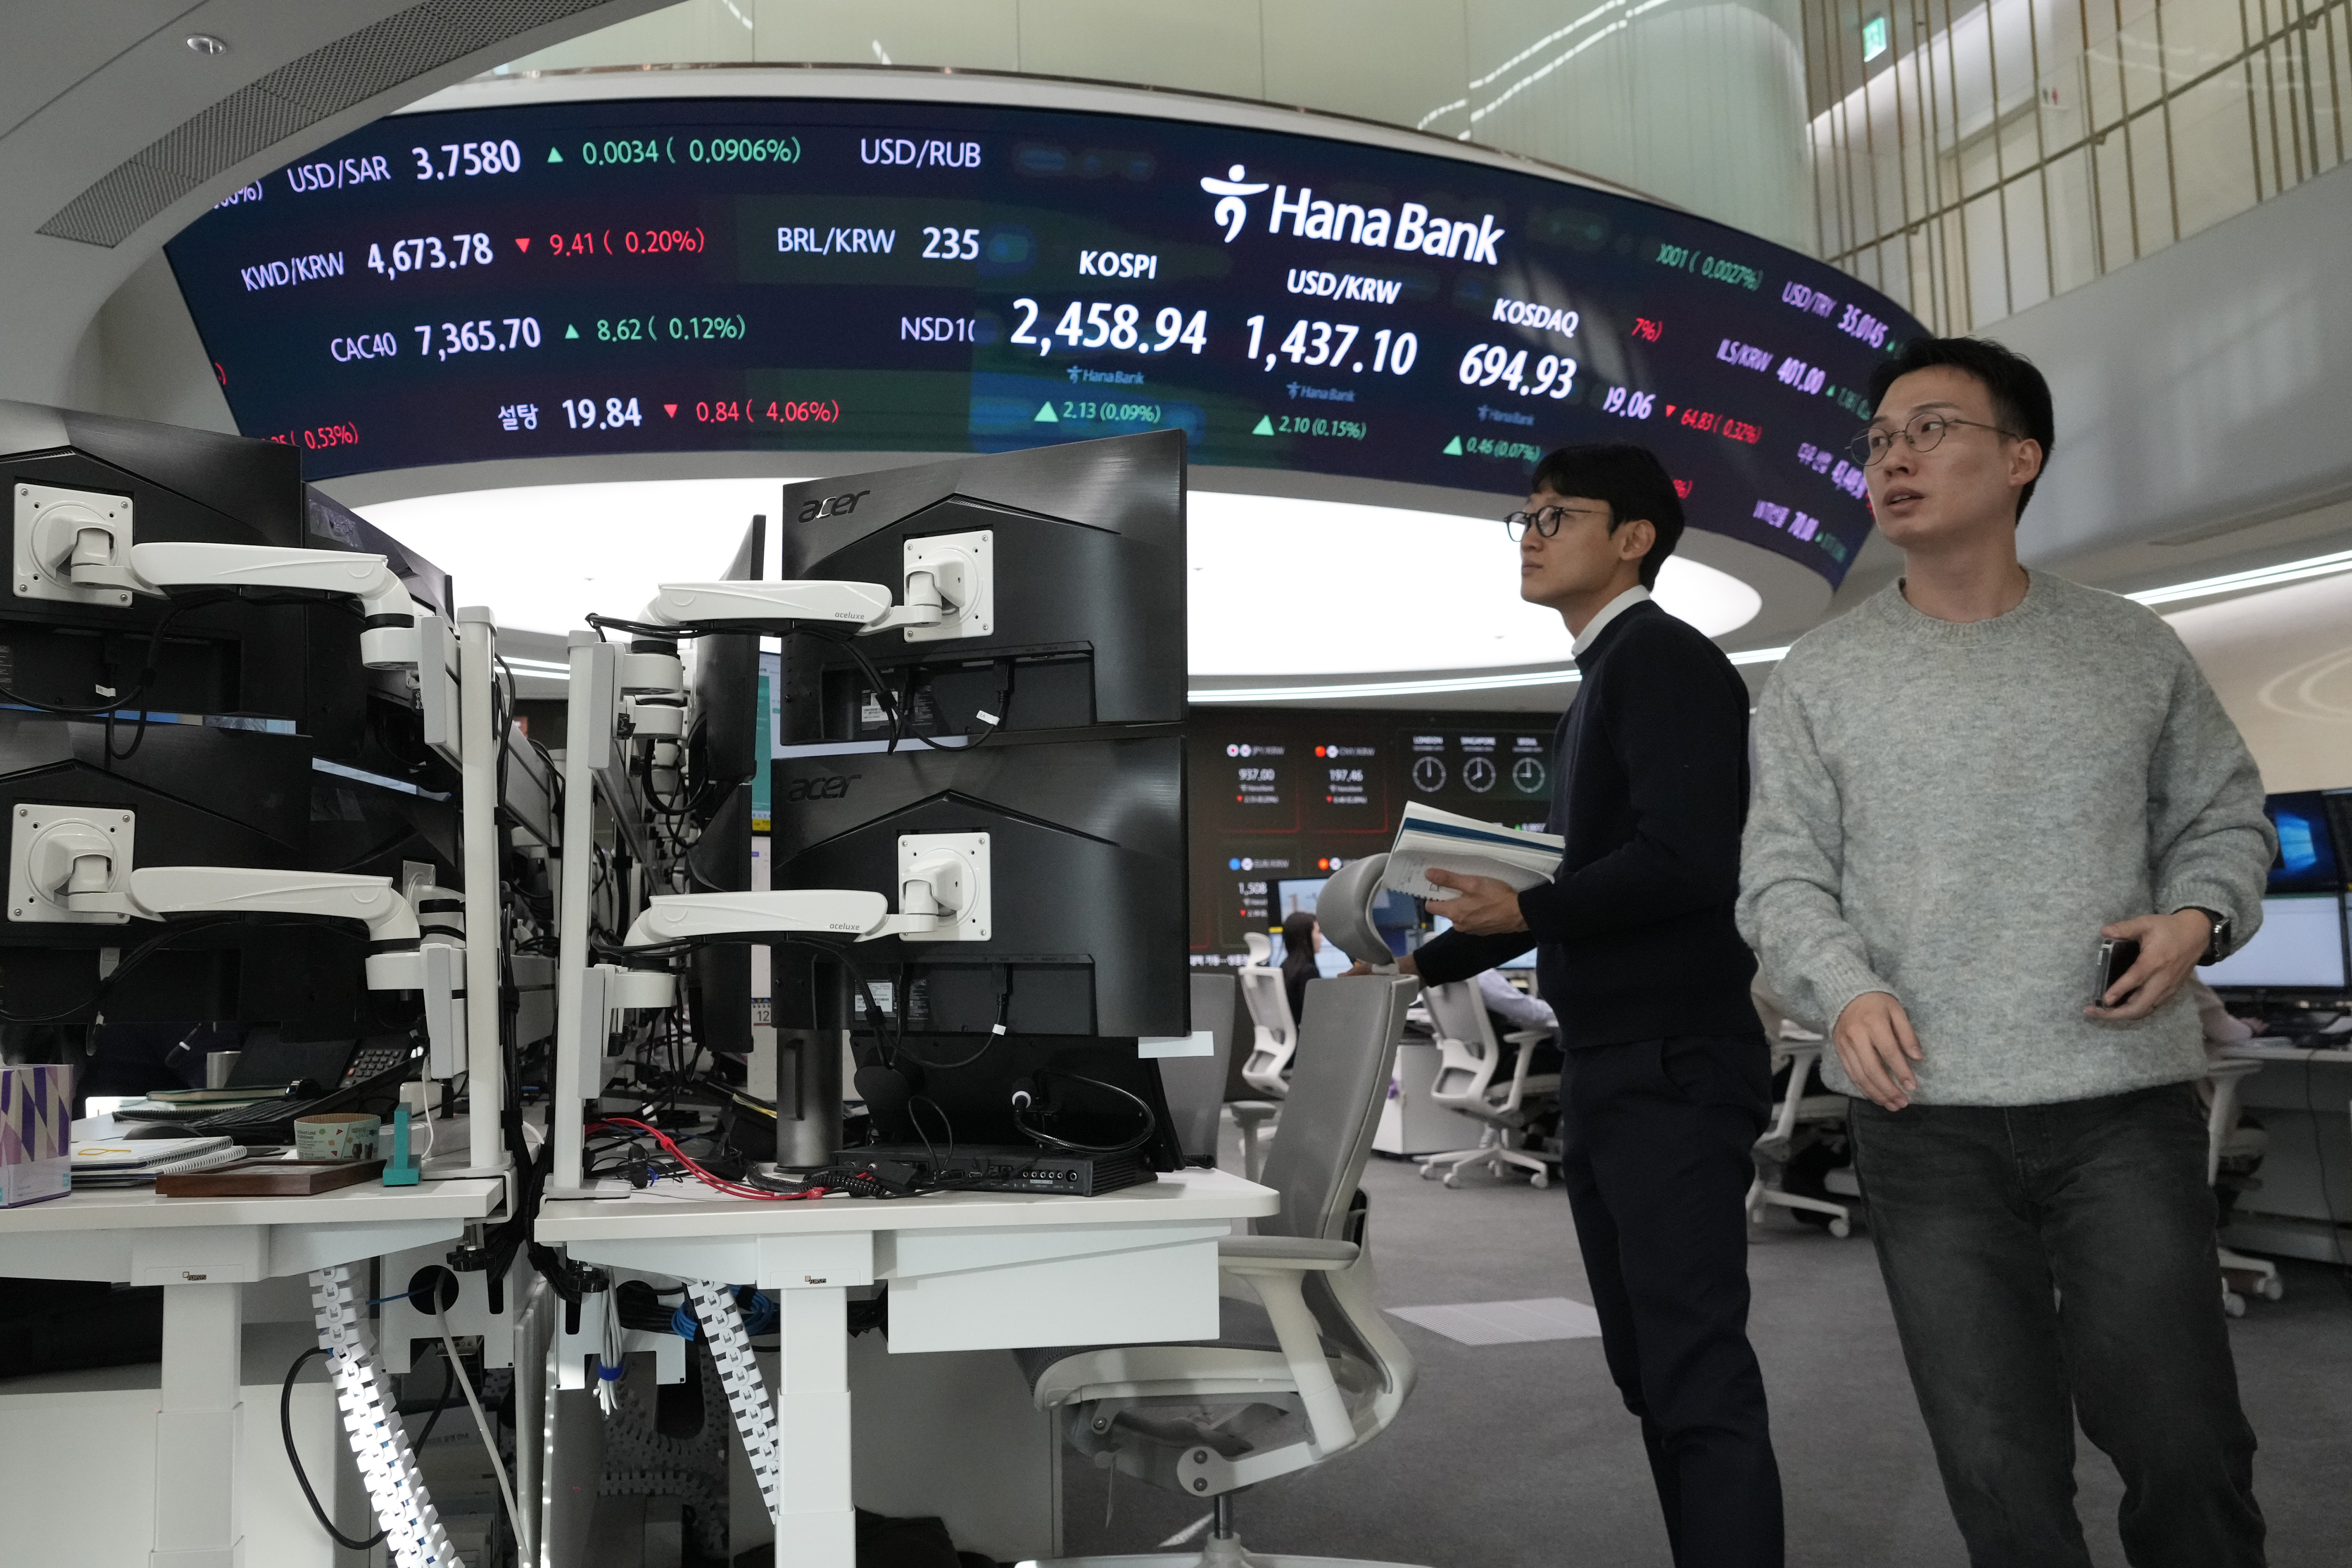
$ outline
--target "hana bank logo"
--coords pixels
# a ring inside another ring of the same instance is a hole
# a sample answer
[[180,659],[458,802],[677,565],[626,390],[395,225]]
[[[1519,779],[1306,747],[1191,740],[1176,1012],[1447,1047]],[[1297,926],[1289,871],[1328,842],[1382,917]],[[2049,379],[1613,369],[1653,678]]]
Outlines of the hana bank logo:
[[1271,187],[1268,182],[1248,182],[1244,165],[1236,163],[1230,166],[1225,178],[1203,177],[1200,183],[1204,192],[1220,196],[1212,215],[1215,222],[1223,226],[1225,243],[1232,243],[1249,216],[1244,196],[1264,193]]

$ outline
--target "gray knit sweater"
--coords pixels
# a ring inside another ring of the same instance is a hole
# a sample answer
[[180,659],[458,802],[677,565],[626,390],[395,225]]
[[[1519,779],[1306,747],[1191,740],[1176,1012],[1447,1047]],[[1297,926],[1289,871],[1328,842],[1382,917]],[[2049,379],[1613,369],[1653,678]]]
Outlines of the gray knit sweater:
[[[2225,911],[2240,944],[2255,931],[2275,837],[2263,812],[2263,782],[2240,736],[2177,636],[2154,614],[2122,598],[2035,572],[2023,601],[1995,620],[1957,625],[1918,613],[1894,585],[1799,641],[1770,680],[1756,717],[1759,776],[1744,843],[1738,925],[1790,1015],[1826,1030],[1857,994],[1885,990],[1903,1003],[1920,1038],[1919,1103],[1991,1106],[2061,1102],[2193,1079],[2204,1069],[2198,1018],[2185,994],[2137,1024],[2085,1018],[2103,923],[2193,905]],[[1856,1093],[1831,1050],[1822,1066],[1832,1088]]]

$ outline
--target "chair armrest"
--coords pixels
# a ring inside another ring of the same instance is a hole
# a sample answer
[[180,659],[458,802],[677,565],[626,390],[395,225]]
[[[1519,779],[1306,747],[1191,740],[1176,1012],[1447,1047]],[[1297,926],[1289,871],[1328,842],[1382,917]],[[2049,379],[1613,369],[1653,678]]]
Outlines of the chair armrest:
[[1510,1032],[1502,1037],[1507,1043],[1525,1044],[1540,1041],[1553,1037],[1559,1031],[1555,1027],[1538,1027]]
[[1244,1100],[1225,1102],[1237,1121],[1261,1122],[1276,1115],[1281,1108],[1276,1102],[1268,1100]]
[[1328,1271],[1345,1268],[1355,1262],[1360,1251],[1357,1244],[1344,1241],[1266,1236],[1221,1237],[1218,1246],[1220,1269],[1239,1273]]

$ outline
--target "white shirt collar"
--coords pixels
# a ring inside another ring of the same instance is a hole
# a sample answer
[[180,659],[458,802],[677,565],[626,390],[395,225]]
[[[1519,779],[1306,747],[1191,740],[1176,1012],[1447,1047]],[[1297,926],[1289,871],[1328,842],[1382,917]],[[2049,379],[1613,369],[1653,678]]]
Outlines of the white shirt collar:
[[1634,605],[1651,600],[1652,595],[1646,587],[1638,584],[1626,590],[1609,602],[1573,641],[1570,657],[1580,657],[1613,620]]

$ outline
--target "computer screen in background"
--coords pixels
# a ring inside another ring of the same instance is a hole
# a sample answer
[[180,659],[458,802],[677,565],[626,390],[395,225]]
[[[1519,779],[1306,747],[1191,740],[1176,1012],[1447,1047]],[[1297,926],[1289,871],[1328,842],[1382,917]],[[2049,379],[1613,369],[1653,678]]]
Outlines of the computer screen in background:
[[2270,795],[2263,806],[2276,831],[2279,847],[2268,877],[2266,891],[2270,894],[2337,892],[2346,889],[2346,860],[2331,821],[2327,792],[2311,791]]
[[[1531,947],[1524,952],[1494,967],[1500,970],[1532,970],[1538,966],[1538,951]],[[1444,917],[1433,912],[1431,918],[1435,932],[1442,933],[1451,929],[1451,922]]]
[[2197,970],[2198,976],[2215,988],[2261,988],[2300,991],[2339,991],[2347,987],[2346,909],[2343,896],[2333,892],[2265,897],[2263,926],[2245,946],[2221,963]]

